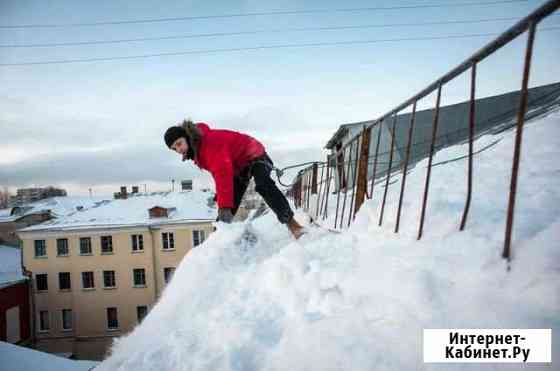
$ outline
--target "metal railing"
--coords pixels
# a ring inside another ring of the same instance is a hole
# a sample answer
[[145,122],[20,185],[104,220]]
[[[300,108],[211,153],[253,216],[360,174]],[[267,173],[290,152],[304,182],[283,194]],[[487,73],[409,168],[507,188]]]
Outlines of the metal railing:
[[[519,103],[516,116],[515,139],[507,212],[506,226],[502,257],[509,261],[511,257],[511,243],[523,129],[527,109],[529,76],[531,67],[533,47],[538,23],[560,7],[560,0],[550,0],[518,22],[452,70],[435,81],[420,92],[377,119],[358,123],[364,125],[361,133],[353,137],[348,143],[327,156],[327,162],[317,162],[299,172],[289,192],[293,198],[296,206],[310,212],[312,217],[325,220],[328,216],[330,187],[332,182],[337,184],[334,229],[349,226],[366,198],[372,198],[377,179],[383,177],[384,188],[378,222],[381,227],[383,221],[388,190],[392,175],[397,172],[402,172],[402,177],[394,233],[399,233],[404,192],[406,188],[406,178],[409,167],[411,148],[425,143],[412,143],[417,104],[419,100],[437,91],[433,118],[427,168],[417,235],[418,241],[423,235],[434,155],[438,135],[438,131],[441,96],[444,85],[470,69],[470,92],[468,126],[468,164],[466,177],[467,189],[465,203],[459,226],[460,232],[465,229],[469,213],[473,190],[473,142],[476,134],[475,119],[476,106],[475,102],[476,90],[477,64],[527,31],[528,33]],[[400,159],[397,167],[394,163],[397,150],[395,132],[398,114],[411,106],[412,110],[406,145],[404,159]],[[388,126],[387,140],[382,134],[382,125]],[[371,185],[368,193],[368,179],[371,179]],[[370,147],[376,148],[370,156]],[[380,153],[382,147],[390,148]],[[386,156],[385,161],[380,161],[382,156]],[[369,165],[373,165],[370,175]]]

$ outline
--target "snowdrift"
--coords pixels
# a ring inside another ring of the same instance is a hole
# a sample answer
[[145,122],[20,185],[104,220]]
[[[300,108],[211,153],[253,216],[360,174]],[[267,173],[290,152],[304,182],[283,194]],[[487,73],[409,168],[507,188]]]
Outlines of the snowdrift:
[[[521,364],[424,364],[422,358],[422,330],[426,328],[552,328],[553,362],[557,363],[560,349],[560,162],[560,114],[556,112],[527,124],[525,132],[515,222],[511,271],[506,270],[506,262],[501,258],[514,136],[512,131],[477,139],[475,150],[500,140],[476,156],[474,194],[466,232],[457,232],[466,193],[466,159],[447,163],[433,168],[424,239],[415,241],[427,160],[418,163],[408,176],[400,234],[393,233],[400,181],[390,186],[384,225],[377,227],[379,202],[383,189],[378,184],[373,198],[365,203],[352,226],[341,235],[310,227],[310,233],[297,242],[291,239],[286,229],[269,214],[253,221],[250,228],[259,237],[255,245],[241,239],[244,224],[220,225],[202,246],[190,252],[184,259],[158,302],[140,326],[115,342],[110,355],[96,370],[448,370],[511,370],[523,368]],[[466,143],[436,153],[435,163],[463,156],[468,152]],[[553,365],[532,365],[531,369],[553,369]]]

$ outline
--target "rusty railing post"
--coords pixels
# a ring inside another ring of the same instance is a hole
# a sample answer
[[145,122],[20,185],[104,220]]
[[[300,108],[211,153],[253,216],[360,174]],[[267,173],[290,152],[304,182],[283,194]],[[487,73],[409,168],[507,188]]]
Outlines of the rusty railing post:
[[307,168],[306,172],[307,174],[307,192],[306,209],[305,211],[309,213],[309,203],[311,200],[311,192],[313,189],[313,179],[311,175],[310,168]]
[[[335,218],[334,224],[334,228],[338,227],[337,226],[339,211],[340,198],[340,194],[342,186],[342,177],[340,176],[340,170],[341,168],[343,171],[344,166],[344,153],[345,155],[344,149],[341,148],[341,149],[336,152],[336,158],[335,156],[336,166],[336,170],[339,174],[336,175],[338,175],[339,183],[337,191],[337,200]],[[340,156],[339,152],[342,151],[341,153],[342,157],[342,164],[340,164]]]
[[442,85],[441,82],[438,86],[436,105],[435,113],[434,118],[430,151],[429,159],[426,178],[422,205],[421,216],[417,239],[420,240],[422,236],[428,195],[432,164],[433,160],[433,156],[435,148],[435,143],[437,134],[440,106]]
[[351,201],[349,209],[348,226],[349,227],[351,223],[354,218],[355,213],[353,208],[356,194],[356,189],[358,177],[357,170],[358,172],[358,166],[360,146],[360,136],[357,136],[355,142],[356,140],[356,147],[354,164],[353,173],[353,177],[352,194]]
[[517,121],[514,154],[512,166],[512,173],[510,187],[505,236],[504,248],[501,256],[509,262],[511,259],[511,240],[513,224],[518,175],[522,141],[523,127],[525,115],[527,108],[528,88],[528,84],[531,65],[533,47],[536,30],[536,23],[534,20],[530,25],[527,41],[526,51],[523,75],[522,87],[518,112]]
[[321,200],[321,194],[323,186],[324,176],[324,164],[321,168],[321,175],[319,185],[319,190],[317,194],[317,201],[315,217],[317,220],[319,216],[319,208]]
[[313,194],[317,194],[318,187],[317,189],[318,183],[318,165],[316,161],[312,166],[312,170],[311,189],[311,193]]
[[389,162],[387,171],[386,180],[382,204],[379,221],[378,225],[380,226],[382,225],[385,206],[386,200],[389,184],[391,174],[392,166],[393,156],[395,141],[395,129],[397,121],[397,113],[394,114],[394,119],[392,127],[391,138],[391,142],[389,158]]
[[460,231],[464,230],[469,212],[472,194],[473,161],[473,145],[475,129],[475,101],[476,79],[476,69],[477,65],[476,61],[474,61],[471,70],[471,78],[470,101],[469,124],[469,143],[468,166],[467,196],[465,205],[460,226]]
[[332,181],[332,177],[333,171],[331,171],[329,156],[327,156],[327,177],[326,194],[325,198],[324,207],[323,220],[325,220],[328,216],[328,204],[330,192],[330,185]]
[[398,206],[396,223],[394,232],[398,234],[400,223],[400,219],[401,215],[403,198],[404,194],[407,173],[410,154],[412,139],[414,125],[416,112],[416,108],[417,102],[414,100],[408,136],[408,141],[406,149],[405,161],[404,166],[400,193]]
[[369,152],[371,132],[371,126],[363,131],[362,135],[362,139],[360,155],[357,186],[356,192],[356,198],[354,210],[354,217],[363,203],[367,192],[367,185],[368,179],[367,175],[369,159]]
[[347,176],[346,177],[346,181],[344,195],[343,207],[342,208],[340,226],[339,228],[342,228],[344,218],[344,214],[348,195],[348,176],[350,172],[351,158],[351,153],[354,141],[353,139],[348,146],[348,158],[347,163],[348,163],[346,172]]
[[381,131],[383,124],[383,120],[381,120],[378,124],[378,132],[376,148],[375,152],[373,169],[372,174],[372,182],[370,190],[371,199],[373,199],[373,193],[376,174],[378,161],[378,156],[381,137]]

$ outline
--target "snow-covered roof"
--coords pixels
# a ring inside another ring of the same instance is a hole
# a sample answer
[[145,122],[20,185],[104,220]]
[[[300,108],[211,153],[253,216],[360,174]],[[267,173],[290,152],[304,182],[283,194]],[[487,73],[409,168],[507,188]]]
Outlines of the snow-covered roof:
[[18,212],[14,212],[15,207],[4,209],[0,209],[0,223],[14,221],[24,216],[45,212],[50,212],[52,216],[59,217],[67,215],[77,211],[77,208],[81,207],[85,209],[93,206],[99,202],[106,199],[111,199],[107,197],[69,196],[57,196],[44,199],[17,207],[22,211]]
[[11,285],[11,284],[27,279],[22,273],[21,262],[21,251],[19,248],[5,245],[0,245],[0,288]]
[[52,371],[84,371],[91,370],[99,363],[92,361],[79,361],[67,359],[51,354],[12,344],[0,341],[0,359],[2,359],[2,365],[6,370],[15,371],[27,371],[31,370]]
[[[308,228],[308,233],[296,242],[271,212],[246,224],[222,225],[198,247],[185,256],[156,304],[144,320],[129,333],[114,342],[108,358],[97,367],[96,371],[131,370],[139,371],[164,370],[445,370],[483,369],[464,365],[437,367],[423,362],[423,329],[552,329],[552,353],[557,363],[560,340],[560,248],[560,220],[558,210],[560,198],[560,112],[524,127],[524,147],[517,196],[514,257],[510,265],[502,258],[504,222],[511,168],[511,155],[515,137],[515,131],[481,137],[473,144],[479,149],[500,138],[497,144],[477,154],[473,201],[466,230],[459,232],[458,227],[464,204],[466,187],[464,159],[435,166],[424,238],[417,242],[418,217],[425,180],[427,158],[409,172],[400,233],[394,233],[394,222],[399,198],[400,182],[391,187],[386,206],[386,223],[378,225],[379,203],[384,191],[383,187],[375,187],[373,197],[363,204],[350,228],[337,233],[310,225],[299,209],[294,217]],[[468,143],[440,150],[434,157],[440,162],[464,157]],[[317,221],[331,227],[335,219],[336,195],[331,195],[329,218]],[[503,364],[491,369],[511,369]],[[543,364],[542,369],[552,369],[551,364]]]
[[[211,193],[199,191],[182,191],[178,192],[160,192],[129,194],[127,199],[104,200],[86,209],[79,211],[75,211],[68,215],[39,224],[18,230],[18,232],[45,230],[64,230],[135,226],[143,226],[169,224],[192,221],[210,221],[215,219],[216,209],[208,205],[208,198],[213,197]],[[150,218],[149,209],[156,206],[168,208],[170,212],[167,217]]]

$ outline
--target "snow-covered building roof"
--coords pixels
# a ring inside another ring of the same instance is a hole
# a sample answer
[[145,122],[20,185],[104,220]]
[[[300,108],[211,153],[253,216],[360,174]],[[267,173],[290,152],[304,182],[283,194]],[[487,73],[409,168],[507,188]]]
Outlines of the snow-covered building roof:
[[[308,227],[308,233],[296,242],[271,213],[244,224],[224,225],[184,258],[156,304],[137,327],[114,342],[109,356],[95,371],[132,370],[136,371],[169,370],[465,370],[482,369],[481,365],[449,364],[423,363],[423,329],[552,329],[552,356],[557,363],[560,340],[560,248],[560,217],[557,209],[560,204],[560,112],[525,126],[517,202],[513,260],[509,263],[501,257],[509,182],[511,173],[511,155],[515,137],[514,131],[481,137],[474,144],[477,150],[499,139],[497,144],[477,154],[473,202],[466,230],[459,232],[458,226],[465,199],[466,183],[465,178],[467,143],[436,152],[436,161],[446,163],[434,168],[430,206],[424,237],[417,242],[418,213],[425,182],[426,160],[409,172],[400,234],[394,234],[394,220],[399,200],[400,182],[391,187],[386,206],[387,222],[378,226],[379,203],[384,187],[376,187],[371,198],[363,204],[350,228],[339,233],[309,225],[299,209],[295,217]],[[334,221],[336,202],[330,202],[329,219],[321,222],[330,227]],[[549,363],[530,365],[542,370],[555,368]],[[510,370],[505,363],[483,369]],[[255,238],[244,238],[245,230]]]
[[93,206],[102,201],[111,198],[105,197],[61,196],[57,196],[44,199],[21,206],[4,209],[0,209],[0,223],[5,222],[11,222],[28,215],[47,212],[50,212],[52,216],[56,218],[70,214],[78,210],[78,208],[86,209]]
[[[199,191],[183,191],[179,192],[157,192],[129,194],[127,199],[103,200],[86,209],[77,210],[67,215],[43,223],[18,230],[18,232],[36,231],[40,230],[59,231],[79,229],[106,228],[116,228],[132,226],[147,226],[190,222],[211,221],[215,219],[216,210],[210,204],[208,199],[214,196],[210,193]],[[159,207],[168,210],[167,216],[157,217],[150,216],[150,208]]]
[[52,371],[85,371],[92,370],[99,363],[91,361],[79,361],[67,359],[51,354],[23,347],[0,341],[0,357],[3,369],[11,371],[27,371],[31,370]]
[[2,288],[27,279],[22,273],[21,262],[21,249],[12,246],[0,245],[0,288]]

